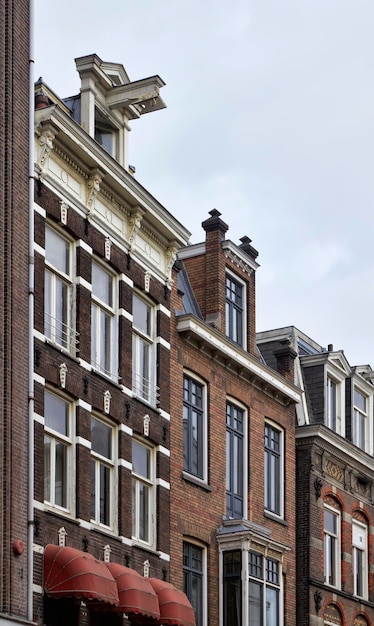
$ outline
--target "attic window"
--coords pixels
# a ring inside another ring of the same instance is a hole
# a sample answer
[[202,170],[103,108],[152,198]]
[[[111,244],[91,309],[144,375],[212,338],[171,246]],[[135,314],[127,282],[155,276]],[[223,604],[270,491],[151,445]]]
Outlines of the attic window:
[[119,75],[120,74],[114,74],[108,73],[108,76],[114,86],[118,86],[123,84],[123,83]]
[[95,139],[103,148],[107,152],[112,156],[115,157],[116,145],[115,147],[116,130],[105,118],[97,109],[95,115]]

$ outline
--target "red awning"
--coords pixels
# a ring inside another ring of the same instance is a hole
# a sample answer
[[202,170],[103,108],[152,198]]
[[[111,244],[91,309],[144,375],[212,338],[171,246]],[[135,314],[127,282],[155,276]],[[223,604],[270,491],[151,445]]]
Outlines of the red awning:
[[55,598],[73,597],[104,602],[115,606],[119,605],[119,600],[116,582],[104,562],[95,559],[92,555],[70,547],[64,547],[48,544],[44,552],[44,588],[48,596]]
[[195,626],[195,618],[194,611],[186,595],[177,589],[171,584],[155,578],[150,578],[149,580],[158,597],[160,610],[160,618],[159,623],[166,626]]
[[132,569],[116,563],[108,562],[106,565],[117,584],[119,600],[119,605],[115,610],[121,611],[129,615],[130,619],[132,615],[142,616],[156,620],[160,619],[160,614],[159,603],[157,595],[149,581],[149,579],[142,576]]

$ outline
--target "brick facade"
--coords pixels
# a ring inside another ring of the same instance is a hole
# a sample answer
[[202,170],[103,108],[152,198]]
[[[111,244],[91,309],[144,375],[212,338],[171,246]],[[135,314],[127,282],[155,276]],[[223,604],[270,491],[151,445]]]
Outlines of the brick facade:
[[[28,238],[29,207],[28,176],[29,146],[29,4],[26,0],[1,2],[0,13],[0,54],[3,61],[0,82],[0,248],[0,461],[0,615],[5,624],[9,620],[27,619],[28,559],[27,531],[28,527],[28,482],[27,478],[28,436],[28,278],[29,245]],[[14,552],[13,545],[16,540],[22,541],[25,550],[22,554]]]

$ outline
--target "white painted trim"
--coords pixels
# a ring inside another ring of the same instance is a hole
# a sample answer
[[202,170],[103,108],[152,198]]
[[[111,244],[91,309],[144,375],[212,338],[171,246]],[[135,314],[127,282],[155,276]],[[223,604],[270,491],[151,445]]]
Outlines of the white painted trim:
[[93,251],[92,247],[87,244],[84,240],[80,239],[76,241],[76,245],[79,247],[80,247],[88,253],[92,255]]
[[162,409],[160,407],[158,410],[161,417],[162,417],[168,421],[170,421],[170,414]]
[[133,434],[133,429],[128,426],[125,424],[121,423],[119,426],[119,431],[129,435],[130,436],[134,435]]
[[171,317],[171,313],[169,309],[168,309],[162,304],[160,303],[155,307],[157,312],[158,311],[159,311],[165,315],[169,318]]
[[89,291],[92,292],[92,284],[90,283],[82,277],[81,276],[77,276],[75,280],[75,284],[78,286],[82,286],[83,287]]
[[170,343],[166,341],[166,340],[161,337],[157,337],[156,340],[156,344],[158,344],[164,347],[169,350],[171,349]]
[[162,487],[163,488],[167,490],[170,490],[170,483],[160,478],[157,478],[155,482],[156,486]]
[[122,273],[120,276],[120,280],[124,282],[126,284],[132,288],[134,287],[134,281],[125,274]]
[[77,402],[77,406],[89,412],[93,411],[92,410],[92,405],[80,398],[79,398]]
[[38,253],[43,257],[45,258],[45,248],[42,247],[38,244],[34,242],[34,251]]
[[160,445],[156,447],[156,452],[160,452],[159,453],[164,455],[168,457],[170,457],[170,450],[166,448],[165,447]]
[[124,459],[120,458],[118,461],[118,464],[119,466],[124,468],[127,469],[132,472],[132,463]]
[[132,323],[133,321],[133,315],[124,309],[122,308],[121,307],[118,311],[119,316],[123,317],[128,320]]
[[34,382],[36,382],[43,386],[45,386],[45,378],[41,376],[34,372],[33,375]]
[[88,440],[80,436],[77,436],[75,440],[76,444],[79,445],[80,445],[90,450],[91,450],[91,441]]

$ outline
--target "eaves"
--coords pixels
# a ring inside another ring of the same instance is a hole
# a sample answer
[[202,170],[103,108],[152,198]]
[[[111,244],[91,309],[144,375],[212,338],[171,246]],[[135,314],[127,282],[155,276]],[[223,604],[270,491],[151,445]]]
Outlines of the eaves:
[[50,126],[55,138],[54,143],[67,152],[73,160],[88,173],[99,170],[104,186],[129,206],[129,210],[141,208],[145,212],[147,221],[163,234],[166,241],[175,240],[177,246],[186,246],[191,233],[162,206],[141,184],[114,159],[78,124],[58,106],[51,106],[47,108],[35,111],[35,125],[39,132],[43,132]]
[[274,370],[263,364],[257,359],[244,350],[237,346],[219,331],[191,314],[177,315],[176,322],[177,330],[184,340],[224,367],[244,382],[253,386],[260,390],[269,397],[284,405],[300,402],[302,392],[298,387],[288,381]]

